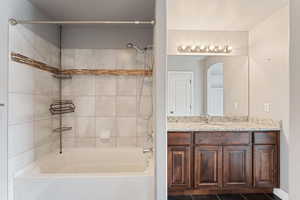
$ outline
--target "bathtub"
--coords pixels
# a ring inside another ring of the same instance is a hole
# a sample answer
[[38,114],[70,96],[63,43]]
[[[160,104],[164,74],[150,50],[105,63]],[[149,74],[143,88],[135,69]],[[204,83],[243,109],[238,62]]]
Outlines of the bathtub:
[[20,172],[15,176],[14,183],[14,199],[17,200],[154,200],[154,180],[153,161],[151,153],[143,154],[140,148],[112,148],[108,149],[65,149],[62,154],[52,153],[37,161],[33,164]]

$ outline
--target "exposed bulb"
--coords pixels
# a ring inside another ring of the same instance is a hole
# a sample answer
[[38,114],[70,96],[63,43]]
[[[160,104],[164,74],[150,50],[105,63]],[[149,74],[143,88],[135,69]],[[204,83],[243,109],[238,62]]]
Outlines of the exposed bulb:
[[219,48],[217,48],[219,52],[222,52],[224,48],[225,47],[219,46],[217,47]]
[[196,46],[195,51],[196,52],[201,52],[201,47],[200,46]]
[[187,46],[182,45],[178,47],[178,51],[185,51],[186,47]]
[[200,47],[201,52],[202,50],[203,52],[206,48],[206,46],[202,45]]
[[191,50],[194,51],[196,51],[197,46],[193,45],[192,47],[191,45]]
[[192,50],[191,46],[187,46],[185,49],[186,52],[191,52]]
[[215,46],[211,45],[210,44],[209,49],[210,51],[214,51],[215,50]]

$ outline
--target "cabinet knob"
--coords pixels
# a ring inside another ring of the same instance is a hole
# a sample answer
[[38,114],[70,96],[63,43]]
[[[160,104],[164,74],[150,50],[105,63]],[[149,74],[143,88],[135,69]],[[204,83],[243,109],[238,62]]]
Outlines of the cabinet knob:
[[0,107],[4,107],[5,105],[6,104],[0,103]]

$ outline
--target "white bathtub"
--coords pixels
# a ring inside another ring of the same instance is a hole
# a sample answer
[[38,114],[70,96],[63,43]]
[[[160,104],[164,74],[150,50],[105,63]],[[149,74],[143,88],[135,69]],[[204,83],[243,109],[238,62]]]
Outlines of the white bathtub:
[[153,160],[151,155],[142,153],[142,149],[134,148],[118,148],[114,149],[73,149],[65,150],[62,155],[57,153],[53,153],[38,161],[17,175],[14,180],[14,199],[17,200],[154,200],[154,181]]

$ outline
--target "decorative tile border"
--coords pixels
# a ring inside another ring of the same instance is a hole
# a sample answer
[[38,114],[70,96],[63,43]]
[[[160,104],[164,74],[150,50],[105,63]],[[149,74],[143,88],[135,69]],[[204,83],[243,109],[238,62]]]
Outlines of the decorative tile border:
[[25,64],[38,69],[52,73],[58,75],[105,75],[126,76],[152,76],[153,72],[152,70],[141,70],[137,69],[129,70],[118,69],[114,70],[100,69],[77,69],[59,70],[59,67],[53,67],[49,65],[42,62],[40,62],[25,56],[24,55],[12,52],[11,55],[11,60],[20,63]]
[[49,72],[55,74],[59,74],[59,68],[57,67],[53,67],[41,62],[35,60],[20,54],[11,52],[11,60],[20,63],[25,64],[38,69]]

